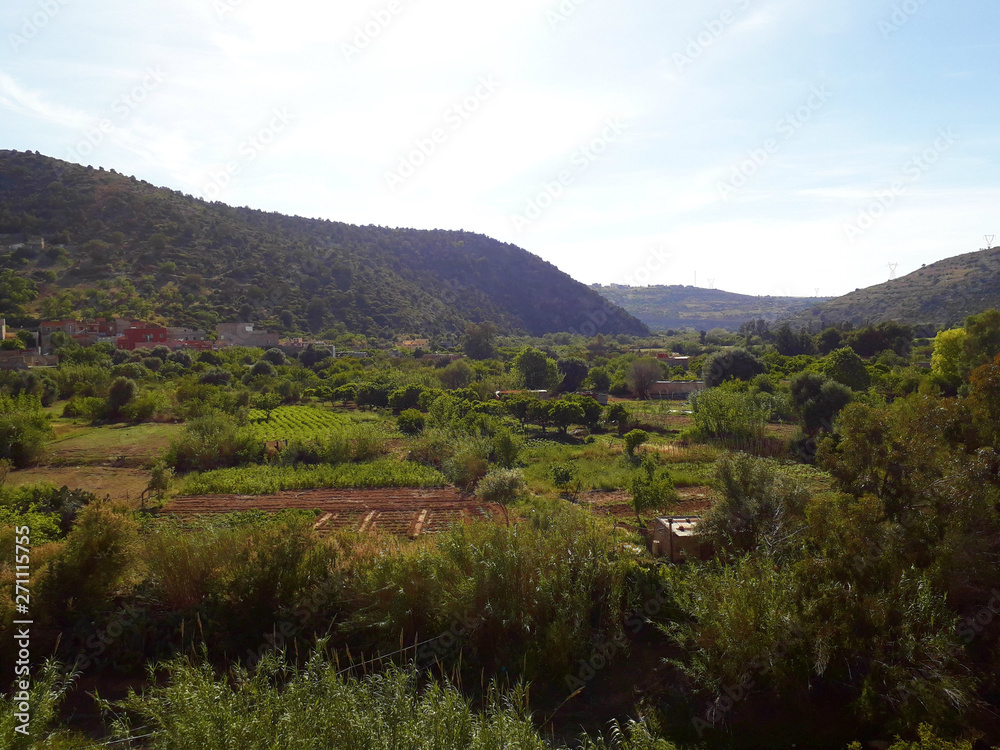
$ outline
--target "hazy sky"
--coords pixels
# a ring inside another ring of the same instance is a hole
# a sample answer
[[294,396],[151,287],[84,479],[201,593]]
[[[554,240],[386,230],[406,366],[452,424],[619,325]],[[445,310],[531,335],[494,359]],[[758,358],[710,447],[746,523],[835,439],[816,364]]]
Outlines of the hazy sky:
[[138,176],[152,183],[232,204],[355,223],[477,231],[522,246],[585,282],[694,284],[754,294],[836,295],[887,279],[893,261],[900,275],[944,257],[985,247],[984,234],[1000,233],[1000,109],[998,105],[1000,4],[993,0],[736,0],[708,1],[385,0],[329,3],[316,0],[175,0],[147,3],[130,0],[4,0],[0,10],[0,147],[27,150]]

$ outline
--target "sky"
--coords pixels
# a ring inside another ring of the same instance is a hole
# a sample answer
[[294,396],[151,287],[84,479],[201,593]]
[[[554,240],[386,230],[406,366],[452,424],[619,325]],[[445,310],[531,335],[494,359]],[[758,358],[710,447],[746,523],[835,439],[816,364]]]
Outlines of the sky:
[[0,8],[0,146],[114,170],[209,200],[355,224],[465,230],[485,234],[534,252],[584,283],[688,284],[758,295],[834,296],[887,280],[943,258],[987,247],[986,235],[1000,234],[1000,101],[995,94],[1000,76],[1000,4],[993,0],[709,0],[695,2],[584,0],[383,0],[333,3],[316,0],[175,0],[145,4],[133,0],[5,0]]

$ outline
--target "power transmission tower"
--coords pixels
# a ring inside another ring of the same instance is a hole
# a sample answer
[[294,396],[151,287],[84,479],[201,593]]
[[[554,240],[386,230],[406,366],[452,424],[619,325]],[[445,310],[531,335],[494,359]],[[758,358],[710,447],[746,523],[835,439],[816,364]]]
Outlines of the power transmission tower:
[[815,295],[814,296],[818,298],[820,289],[819,288],[815,288],[814,291],[815,291]]
[[708,288],[710,289],[714,289],[714,278],[710,278],[709,280],[708,278]]
[[887,264],[890,270],[890,281],[896,279],[896,273],[899,263],[889,263]]
[[988,250],[992,249],[993,245],[996,235],[986,235],[985,237],[987,245],[986,249]]

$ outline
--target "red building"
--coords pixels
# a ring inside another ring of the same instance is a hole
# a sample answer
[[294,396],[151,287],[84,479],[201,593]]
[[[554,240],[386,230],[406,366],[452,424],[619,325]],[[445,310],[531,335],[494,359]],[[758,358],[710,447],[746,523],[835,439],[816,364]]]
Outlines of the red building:
[[125,329],[122,336],[118,338],[117,345],[119,349],[128,350],[133,350],[137,348],[147,348],[151,349],[158,345],[166,345],[168,338],[168,328],[156,326],[136,326]]

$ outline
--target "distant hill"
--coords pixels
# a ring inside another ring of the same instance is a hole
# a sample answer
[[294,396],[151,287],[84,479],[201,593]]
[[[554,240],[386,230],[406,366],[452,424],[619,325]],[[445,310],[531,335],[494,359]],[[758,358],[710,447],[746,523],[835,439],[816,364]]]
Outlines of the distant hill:
[[753,296],[687,286],[657,286],[635,287],[616,285],[603,286],[598,284],[591,287],[613,303],[624,308],[654,330],[665,330],[691,327],[701,330],[716,328],[736,330],[745,322],[751,319],[774,321],[812,307],[826,298],[813,298]]
[[926,266],[903,277],[881,284],[857,290],[844,296],[829,300],[788,317],[793,326],[819,326],[847,321],[860,325],[892,320],[932,330],[961,323],[967,316],[980,313],[989,308],[1000,308],[1000,247],[951,257]]
[[[307,219],[208,202],[119,174],[80,166],[32,153],[0,150],[0,236],[0,283],[0,317],[130,315],[210,328],[220,321],[252,321],[285,334],[328,331],[358,333],[387,338],[403,334],[443,335],[461,333],[469,322],[491,321],[504,333],[540,334],[571,330],[643,335],[649,332],[640,321],[545,261],[516,246],[464,231],[395,229]],[[28,236],[41,236],[47,247],[25,243]]]

